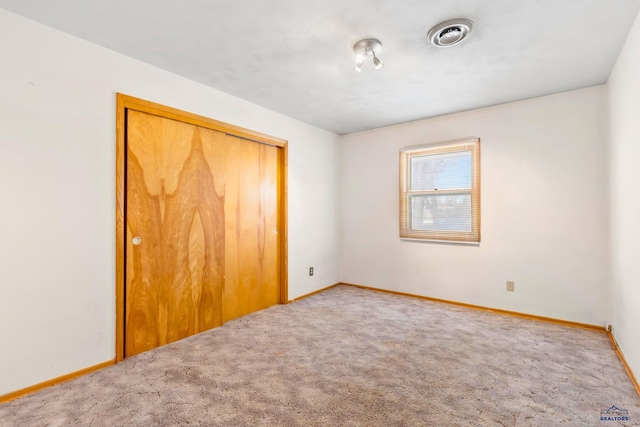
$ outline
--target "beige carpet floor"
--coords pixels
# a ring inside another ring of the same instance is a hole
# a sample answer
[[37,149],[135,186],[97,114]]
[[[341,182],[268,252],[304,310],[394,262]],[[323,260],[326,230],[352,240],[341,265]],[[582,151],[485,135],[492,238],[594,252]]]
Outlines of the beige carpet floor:
[[[128,359],[111,367],[0,406],[0,426],[168,426],[187,425],[220,426],[640,426],[640,400],[604,333],[552,324],[344,286],[340,286],[295,303],[275,307],[232,321],[221,327]],[[600,412],[614,406],[628,411],[629,421],[602,421]]]

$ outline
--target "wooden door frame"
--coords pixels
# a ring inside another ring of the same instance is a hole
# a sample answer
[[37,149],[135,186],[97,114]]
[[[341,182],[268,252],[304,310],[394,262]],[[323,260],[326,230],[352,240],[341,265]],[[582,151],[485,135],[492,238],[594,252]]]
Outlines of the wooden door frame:
[[287,187],[288,175],[287,171],[288,163],[288,142],[282,139],[229,124],[191,113],[119,93],[116,98],[116,349],[115,362],[124,360],[125,305],[126,237],[125,189],[126,177],[126,111],[130,109],[214,130],[245,139],[278,147],[278,161],[279,233],[281,237],[280,246],[280,304],[288,304],[288,236]]

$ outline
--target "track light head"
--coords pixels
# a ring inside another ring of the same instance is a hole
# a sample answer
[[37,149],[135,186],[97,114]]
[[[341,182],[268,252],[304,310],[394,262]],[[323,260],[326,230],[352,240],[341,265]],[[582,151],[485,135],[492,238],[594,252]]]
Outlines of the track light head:
[[384,65],[374,54],[373,62],[376,71],[381,69]]

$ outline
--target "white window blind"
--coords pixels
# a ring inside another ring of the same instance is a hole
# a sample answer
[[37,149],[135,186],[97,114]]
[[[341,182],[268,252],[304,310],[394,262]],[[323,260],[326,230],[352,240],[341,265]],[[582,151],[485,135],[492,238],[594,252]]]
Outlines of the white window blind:
[[400,238],[468,242],[480,242],[480,174],[479,139],[475,138],[467,140],[429,146],[403,149],[400,153]]

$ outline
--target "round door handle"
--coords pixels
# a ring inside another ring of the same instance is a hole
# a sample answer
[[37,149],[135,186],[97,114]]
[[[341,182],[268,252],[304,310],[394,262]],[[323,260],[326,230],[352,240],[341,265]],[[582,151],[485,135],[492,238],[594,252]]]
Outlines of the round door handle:
[[136,246],[141,244],[142,240],[141,238],[136,236],[132,240],[133,245],[135,245]]

